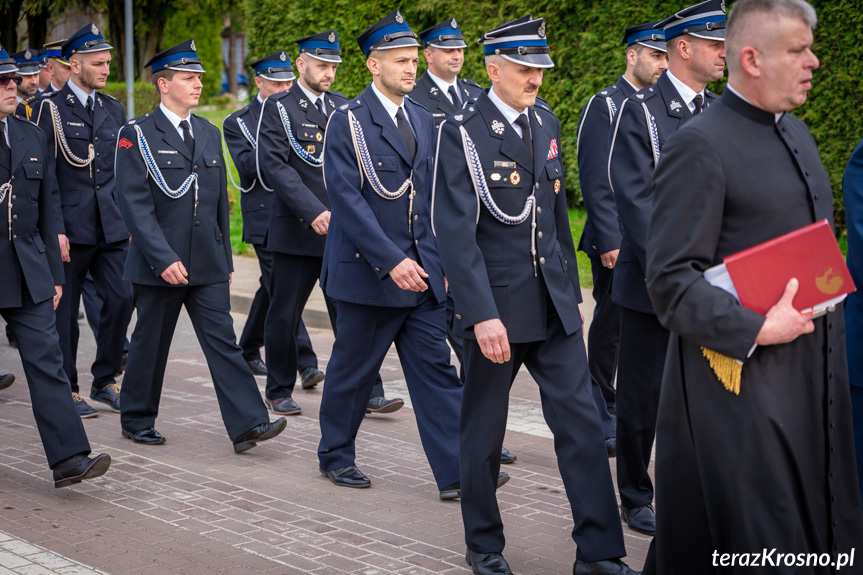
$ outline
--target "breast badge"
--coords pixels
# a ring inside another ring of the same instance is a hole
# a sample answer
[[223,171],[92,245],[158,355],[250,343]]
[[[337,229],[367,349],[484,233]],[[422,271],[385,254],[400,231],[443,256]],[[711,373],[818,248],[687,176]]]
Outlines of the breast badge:
[[513,185],[518,185],[520,181],[520,176],[518,172],[517,171],[513,171],[510,175],[510,180]]
[[561,187],[561,183],[560,179],[556,179],[554,183],[554,192],[556,195],[560,193],[559,192]]

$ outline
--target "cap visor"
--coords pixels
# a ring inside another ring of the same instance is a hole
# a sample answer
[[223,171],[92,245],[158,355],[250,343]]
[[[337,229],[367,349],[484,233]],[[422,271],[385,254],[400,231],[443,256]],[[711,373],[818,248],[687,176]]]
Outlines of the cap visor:
[[272,81],[276,81],[280,82],[287,81],[292,81],[296,79],[295,75],[290,71],[285,71],[283,72],[278,72],[263,74],[259,74],[259,77]]
[[16,73],[20,71],[15,65],[11,64],[0,64],[0,74]]
[[553,68],[555,65],[548,54],[527,54],[523,55],[505,54],[501,54],[502,57],[512,62],[526,66],[538,68]]
[[76,51],[76,53],[89,53],[108,50],[113,50],[113,47],[107,43],[101,43],[88,48],[83,48]]
[[667,52],[666,42],[662,41],[642,40],[644,41],[638,41],[635,43],[646,47],[664,52]]
[[445,49],[466,48],[467,46],[462,40],[452,39],[453,40],[448,40],[437,42],[434,41],[429,44],[429,46],[437,48]]
[[726,29],[719,29],[717,30],[705,30],[699,31],[695,33],[691,33],[690,35],[701,38],[709,40],[720,40],[724,41],[726,38]]
[[39,74],[40,72],[39,68],[35,69],[36,70],[29,69],[25,70],[19,68],[18,73],[18,75],[24,76],[28,76],[35,75]]
[[381,45],[373,49],[382,50],[409,47],[421,47],[417,40],[411,37],[405,37],[401,38],[398,38],[386,43]]
[[174,66],[167,67],[163,69],[168,69],[177,71],[196,72],[200,73],[204,73],[205,71],[200,64],[192,63],[188,64],[179,64]]
[[341,57],[337,55],[320,55],[314,54],[310,52],[303,52],[302,54],[322,61],[334,63],[341,63],[342,61]]

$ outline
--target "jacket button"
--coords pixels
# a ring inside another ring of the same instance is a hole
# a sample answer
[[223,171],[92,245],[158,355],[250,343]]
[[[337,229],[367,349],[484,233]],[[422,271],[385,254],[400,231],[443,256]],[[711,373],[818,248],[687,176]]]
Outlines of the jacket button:
[[16,195],[12,195],[11,198],[12,201],[16,201],[17,200],[17,196]]
[[461,314],[455,314],[455,317],[460,320],[463,319]]
[[375,270],[376,272],[380,272],[381,271],[379,267],[375,267]]
[[212,160],[212,164],[215,164],[213,165],[217,164],[217,160],[213,159],[215,160]]
[[544,257],[541,257],[539,261],[540,261],[540,264],[545,264],[545,260],[546,261]]
[[414,221],[417,221],[418,219],[418,215],[414,215],[413,217]]
[[16,213],[15,215],[12,216],[12,220],[15,221],[17,221],[18,217]]
[[537,235],[539,236],[537,237],[541,239],[543,236],[543,234],[540,230]]
[[167,161],[167,165],[171,165],[172,164],[171,161]]
[[304,223],[304,219],[302,218],[300,218],[299,221],[300,223]]
[[98,141],[99,139],[98,137],[94,137],[94,141]]
[[[100,173],[100,169],[97,168],[96,171],[96,173]],[[38,176],[38,171],[37,174]]]
[[540,186],[539,182],[536,182],[535,185],[535,189],[537,189],[538,190]]
[[542,211],[541,207],[537,207],[537,213],[540,213],[541,215]]
[[382,167],[382,162],[378,162],[377,165],[378,167]]
[[418,240],[415,240],[415,245],[417,245],[418,247],[418,242],[419,244]]
[[196,221],[195,224],[196,227],[200,226],[200,221]]
[[193,168],[193,172],[196,172],[198,170],[198,166],[196,165],[194,165]]
[[361,257],[360,254],[361,253],[356,253],[355,256],[355,258],[359,259]]
[[17,240],[17,235],[13,235],[12,238],[13,240]]

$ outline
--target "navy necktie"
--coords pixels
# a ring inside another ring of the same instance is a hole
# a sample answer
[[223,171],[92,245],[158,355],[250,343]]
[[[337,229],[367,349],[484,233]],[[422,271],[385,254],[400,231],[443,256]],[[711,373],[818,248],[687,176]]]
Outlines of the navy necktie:
[[407,120],[402,107],[399,107],[396,116],[398,131],[402,136],[406,144],[411,160],[415,158],[417,148],[417,144],[411,128]]
[[450,85],[448,91],[449,96],[452,101],[453,105],[457,108],[461,107],[462,103],[458,95],[457,91],[453,85]]
[[11,170],[11,151],[6,141],[6,122],[0,122],[0,184],[5,183],[10,180]]
[[185,120],[182,120],[179,124],[183,132],[183,137],[184,141],[188,148],[190,153],[194,155],[194,139],[192,136],[189,123]]
[[693,115],[698,115],[702,111],[703,97],[701,94],[697,94],[693,100],[695,107],[694,112],[693,110]]
[[323,99],[324,98],[320,97],[316,100],[315,105],[316,107],[321,114],[326,117],[327,115],[324,109]]
[[530,154],[531,160],[533,159],[533,152],[532,141],[530,131],[530,126],[528,118],[526,114],[520,114],[516,120],[515,123],[521,127],[522,131],[522,139],[528,150]]

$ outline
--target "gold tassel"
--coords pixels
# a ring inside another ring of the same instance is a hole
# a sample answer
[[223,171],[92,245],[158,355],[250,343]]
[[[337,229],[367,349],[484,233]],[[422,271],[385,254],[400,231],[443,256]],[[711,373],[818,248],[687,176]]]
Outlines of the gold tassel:
[[735,359],[704,347],[701,347],[702,353],[709,363],[720,382],[722,382],[726,390],[733,392],[735,395],[739,395],[740,390],[742,367],[742,363]]

